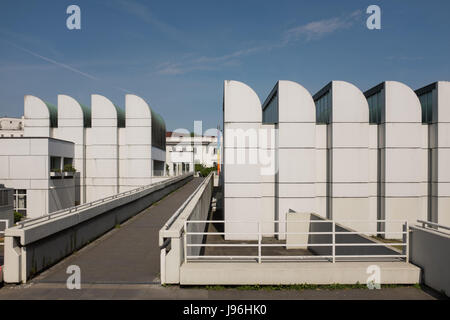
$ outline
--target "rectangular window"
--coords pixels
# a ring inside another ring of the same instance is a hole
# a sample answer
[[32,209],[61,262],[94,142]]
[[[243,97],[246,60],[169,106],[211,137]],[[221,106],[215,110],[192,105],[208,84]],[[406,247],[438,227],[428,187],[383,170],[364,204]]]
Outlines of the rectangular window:
[[50,159],[50,171],[54,172],[55,171],[60,171],[61,169],[61,158],[59,157],[55,157],[51,156]]
[[64,161],[64,166],[69,165],[73,165],[73,158],[66,158],[65,156]]
[[268,123],[272,124],[274,123],[278,123],[278,98],[277,93],[275,93],[270,100],[266,107],[264,108],[263,113],[263,123]]
[[384,103],[382,98],[383,94],[383,90],[380,91],[367,98],[367,101],[369,105],[369,123],[374,124],[380,124],[382,120],[381,121],[381,116],[383,105]]
[[328,92],[315,101],[316,109],[316,123],[325,124],[327,124],[331,122],[331,95],[329,90]]
[[435,89],[431,90],[431,91],[424,93],[421,95],[419,97],[420,102],[422,110],[422,123],[432,123],[433,119],[433,93]]
[[15,189],[14,192],[14,209],[15,211],[20,213],[26,215],[27,205],[27,193],[25,189]]

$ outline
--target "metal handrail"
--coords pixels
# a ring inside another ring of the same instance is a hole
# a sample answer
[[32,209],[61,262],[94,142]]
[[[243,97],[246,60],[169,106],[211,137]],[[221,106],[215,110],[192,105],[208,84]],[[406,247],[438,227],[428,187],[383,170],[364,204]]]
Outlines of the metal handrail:
[[[203,260],[210,258],[215,260],[220,259],[224,259],[228,260],[233,259],[251,258],[261,263],[262,259],[268,259],[289,260],[296,258],[305,260],[312,257],[312,259],[323,258],[329,258],[334,264],[337,258],[351,258],[355,259],[364,258],[383,258],[404,259],[407,263],[409,260],[409,233],[407,221],[394,220],[390,221],[386,220],[340,220],[339,222],[345,222],[349,221],[356,222],[402,222],[403,231],[336,231],[337,220],[308,220],[288,221],[291,222],[323,222],[332,223],[332,231],[309,232],[263,232],[261,227],[262,221],[231,221],[233,223],[247,223],[251,222],[258,225],[258,231],[246,232],[194,232],[188,231],[187,224],[204,223],[225,223],[230,222],[223,220],[191,220],[184,222],[185,229],[184,240],[185,251],[187,254],[187,248],[192,247],[252,247],[257,248],[258,254],[254,256],[234,256],[229,255],[219,256],[197,256],[185,255],[185,261],[198,259]],[[266,256],[262,255],[262,247],[285,247],[287,246],[294,247],[332,247],[331,255],[317,255],[309,257],[288,255],[284,256]],[[269,233],[275,235],[331,235],[331,242],[323,243],[262,243],[262,237],[265,233]],[[403,242],[389,242],[385,243],[381,242],[370,242],[340,243],[336,242],[336,235],[362,235],[371,233],[382,234],[399,234],[403,235]],[[194,235],[251,235],[256,237],[244,241],[257,241],[257,243],[188,243],[189,236]],[[353,247],[377,247],[398,246],[403,248],[403,252],[398,254],[376,254],[344,255],[336,254],[336,247]],[[270,223],[278,222],[278,220],[264,221]]]
[[[5,224],[5,229],[2,231],[0,231],[0,234],[4,235],[5,234],[5,230],[9,228],[9,220],[5,219],[0,219],[0,222],[4,222]],[[4,244],[2,243],[0,243],[0,246],[4,246]]]
[[[19,228],[23,228],[28,226],[53,219],[73,213],[78,212],[83,209],[93,207],[99,204],[103,204],[129,195],[135,194],[144,190],[156,187],[162,184],[167,183],[171,178],[165,180],[154,183],[129,190],[116,194],[103,198],[76,206],[63,209],[44,215],[40,217],[28,219],[15,223]],[[172,180],[176,180],[188,175],[189,174],[185,174],[173,178]]]
[[441,228],[446,230],[450,230],[450,227],[445,226],[440,224],[428,221],[421,220],[417,220],[418,223],[421,223],[423,228],[425,228],[425,225],[433,226],[439,228]]
[[[263,223],[285,223],[288,221],[286,220],[231,220],[192,220],[187,223],[203,223],[207,222],[222,223],[254,223],[258,222]],[[405,220],[385,220],[387,219],[381,220],[358,220],[352,219],[354,220],[334,220],[335,223],[348,222],[374,223],[380,222],[399,223],[405,223]],[[329,223],[334,222],[331,220],[289,220],[289,222],[298,222],[319,223]]]

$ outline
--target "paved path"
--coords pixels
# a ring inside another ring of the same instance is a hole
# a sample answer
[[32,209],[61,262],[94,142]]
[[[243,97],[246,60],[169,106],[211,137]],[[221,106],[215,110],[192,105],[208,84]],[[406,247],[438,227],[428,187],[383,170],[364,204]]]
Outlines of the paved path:
[[427,292],[419,288],[409,287],[384,288],[379,290],[359,289],[318,289],[296,290],[253,290],[231,289],[211,290],[196,288],[181,288],[177,286],[164,287],[156,284],[82,284],[81,290],[68,290],[63,283],[37,283],[17,286],[6,286],[0,290],[0,300],[19,299],[37,299],[41,300],[52,299],[84,300],[97,299],[113,300],[117,299],[168,300],[176,299],[191,300],[207,299],[226,300],[237,300],[241,299],[248,300],[325,300],[329,299],[348,300],[398,300],[427,300],[439,298],[433,293]]
[[31,281],[33,283],[66,283],[67,277],[66,270],[69,265],[76,265],[80,267],[82,284],[159,284],[160,260],[160,251],[158,245],[158,238],[159,230],[197,187],[201,182],[203,178],[195,178],[179,189],[165,197],[161,201],[146,209],[120,226],[79,251]]

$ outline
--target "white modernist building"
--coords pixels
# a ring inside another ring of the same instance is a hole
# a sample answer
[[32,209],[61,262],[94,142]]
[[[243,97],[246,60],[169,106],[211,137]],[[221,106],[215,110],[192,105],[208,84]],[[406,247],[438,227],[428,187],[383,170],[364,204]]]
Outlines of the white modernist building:
[[171,176],[194,171],[195,164],[201,164],[206,167],[215,167],[218,163],[218,141],[216,136],[192,136],[186,133],[167,132],[166,137],[166,163],[168,172]]
[[23,127],[24,121],[23,117],[21,118],[16,118],[2,117],[4,118],[0,118],[0,137],[19,137],[23,136]]
[[29,217],[38,217],[45,213],[52,212],[75,205],[75,176],[73,172],[63,172],[63,164],[72,164],[74,156],[74,146],[72,142],[45,137],[0,138],[0,182],[10,188],[14,189],[14,210]]
[[[37,197],[31,190],[34,183],[32,178],[28,187],[19,189],[27,193],[27,217],[39,216],[59,209],[92,201],[125,191],[163,179],[165,175],[165,124],[162,118],[152,110],[144,100],[134,95],[125,95],[125,111],[118,107],[105,97],[98,95],[91,95],[91,108],[81,105],[74,99],[65,95],[59,95],[57,108],[34,96],[26,95],[24,102],[24,119],[23,140],[36,144],[33,139],[41,139],[45,138],[51,142],[58,141],[69,143],[72,147],[72,156],[61,155],[62,159],[59,166],[52,163],[53,154],[46,153],[37,146],[35,152],[47,158],[46,176],[48,181],[49,173],[66,175],[74,170],[74,198],[69,204],[56,197],[55,201],[62,204],[57,206],[47,205],[31,205],[31,199]],[[0,175],[0,182],[15,189],[15,182],[22,177],[35,177],[29,171],[32,167],[22,169],[22,173],[16,170],[5,175]],[[1,154],[10,157],[16,156],[16,149],[12,146],[20,144],[19,140],[11,141],[9,147]],[[30,154],[31,162],[36,154]],[[6,143],[6,138],[0,142]],[[43,180],[43,174],[38,177]]]
[[439,81],[417,90],[416,91],[422,107],[422,124],[429,130],[423,135],[427,137],[424,142],[427,154],[427,197],[427,220],[445,225],[450,225],[450,165],[450,82]]
[[332,81],[313,96],[299,84],[289,81],[279,81],[262,105],[254,90],[244,84],[236,81],[224,81],[224,160],[223,167],[225,228],[228,239],[248,239],[256,236],[239,234],[257,232],[255,222],[259,222],[265,235],[286,231],[286,216],[289,211],[316,213],[327,218],[345,222],[347,227],[374,234],[386,230],[386,238],[399,238],[402,224],[386,224],[375,220],[398,220],[414,222],[419,218],[446,224],[450,224],[450,175],[444,163],[450,163],[450,153],[446,154],[450,141],[450,127],[445,127],[450,119],[450,82],[438,82],[415,92],[402,83],[391,81],[384,82],[364,93],[352,84],[342,81]]

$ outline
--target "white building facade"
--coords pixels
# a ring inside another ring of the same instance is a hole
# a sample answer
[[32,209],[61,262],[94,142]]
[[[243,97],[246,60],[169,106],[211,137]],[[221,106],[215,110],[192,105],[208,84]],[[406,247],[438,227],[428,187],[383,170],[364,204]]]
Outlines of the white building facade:
[[[252,239],[256,236],[237,234],[241,232],[257,231],[255,222],[260,222],[265,236],[285,231],[287,213],[291,210],[298,212],[312,212],[336,221],[345,221],[346,226],[369,233],[386,232],[385,238],[398,238],[401,224],[384,224],[376,220],[397,220],[414,222],[419,218],[450,225],[449,180],[445,163],[450,163],[447,152],[450,135],[446,115],[450,107],[450,82],[438,82],[415,92],[402,83],[391,81],[384,82],[365,92],[345,81],[332,81],[313,96],[299,84],[289,81],[279,81],[263,104],[251,88],[239,81],[224,81],[224,157],[223,170],[225,231],[237,235],[227,235],[228,239]],[[251,221],[248,225],[233,221]]]
[[166,161],[168,174],[171,176],[181,174],[185,172],[193,172],[195,168],[195,164],[200,164],[206,167],[213,167],[217,166],[220,152],[219,151],[218,140],[217,136],[192,136],[188,134],[172,132],[167,132],[166,139]]
[[[27,190],[27,217],[43,215],[64,208],[92,201],[158,181],[165,177],[165,124],[162,118],[152,110],[144,100],[134,95],[125,95],[125,111],[118,107],[105,97],[98,95],[91,95],[91,108],[79,104],[75,99],[65,95],[58,95],[58,106],[53,106],[36,97],[28,95],[24,99],[23,139],[41,139],[46,138],[50,141],[62,141],[72,144],[70,171],[73,171],[74,196],[70,203],[57,198],[56,202],[60,201],[61,205],[31,205],[30,200],[38,197],[30,186],[19,190]],[[16,189],[12,182],[19,173],[15,171],[8,173],[9,181],[5,181],[4,175],[0,176],[0,183]],[[8,149],[4,149],[4,156],[14,156],[14,145],[20,142],[11,142]],[[61,171],[69,164],[65,159],[70,157],[62,156]],[[33,176],[25,167],[20,176]],[[46,154],[41,150],[42,155],[50,160],[53,154]],[[31,159],[37,155],[30,153]]]
[[70,207],[75,205],[75,173],[68,171],[64,171],[64,164],[72,164],[74,156],[74,143],[58,139],[37,137],[29,138],[0,138],[0,182],[10,188],[14,189],[14,210],[30,218],[39,217],[43,212],[47,213]]
[[23,117],[21,118],[16,118],[2,117],[4,118],[0,118],[0,138],[3,137],[22,137],[23,135],[23,131],[24,121]]

